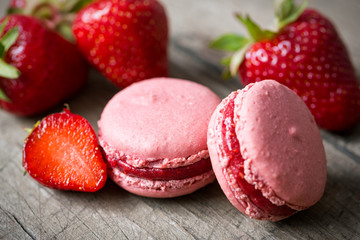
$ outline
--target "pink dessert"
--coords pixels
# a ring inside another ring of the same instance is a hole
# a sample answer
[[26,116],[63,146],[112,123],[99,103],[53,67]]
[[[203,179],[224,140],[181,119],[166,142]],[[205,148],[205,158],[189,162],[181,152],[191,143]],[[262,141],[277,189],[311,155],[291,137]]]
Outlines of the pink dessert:
[[219,104],[210,121],[208,132],[208,147],[214,172],[222,189],[232,204],[242,212],[252,218],[276,221],[283,219],[299,211],[314,205],[322,197],[326,182],[326,158],[321,136],[313,117],[304,103],[293,91],[273,80],[265,80],[248,86],[242,90],[233,92]]
[[211,115],[221,100],[208,88],[197,83],[185,80],[166,78],[155,78],[136,83],[121,91],[112,98],[106,106],[98,123],[99,129],[99,140],[106,158],[110,177],[119,185],[130,192],[143,196],[160,198],[181,196],[192,192],[212,182],[215,177],[212,169],[207,146],[207,128]]

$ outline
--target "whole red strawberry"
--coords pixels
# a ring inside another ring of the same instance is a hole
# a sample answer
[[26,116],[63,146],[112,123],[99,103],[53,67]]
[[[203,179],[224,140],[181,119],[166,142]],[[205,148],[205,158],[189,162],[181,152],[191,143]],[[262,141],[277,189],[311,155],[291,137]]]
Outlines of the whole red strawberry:
[[73,30],[78,46],[86,57],[101,73],[119,87],[126,87],[134,82],[149,78],[160,76],[166,76],[168,72],[167,52],[168,32],[167,18],[164,9],[160,3],[155,0],[101,0],[94,3],[90,4],[79,12],[73,23]]
[[23,152],[23,166],[30,175],[32,177],[40,183],[48,187],[63,190],[68,190],[92,192],[99,190],[103,187],[107,179],[106,166],[103,160],[95,132],[88,121],[79,115],[73,114],[68,110],[64,108],[64,112],[52,114],[46,117],[39,123],[35,127],[25,141]]
[[11,40],[12,44],[10,46],[9,41],[0,41],[0,45],[5,46],[0,63],[2,69],[0,72],[0,94],[0,106],[7,111],[20,115],[33,115],[44,111],[54,106],[75,93],[83,86],[87,79],[88,67],[75,45],[70,43],[55,32],[47,28],[38,20],[32,17],[14,14],[1,21],[4,28],[3,39]]
[[311,111],[320,127],[330,130],[337,131],[345,130],[360,122],[360,88],[346,48],[332,23],[316,10],[305,9],[305,3],[299,7],[295,6],[292,0],[284,0],[280,5],[277,12],[279,27],[279,32],[263,31],[248,17],[238,16],[239,20],[249,29],[251,39],[231,34],[222,37],[213,43],[214,48],[237,51],[230,61],[230,69],[234,74],[238,71],[242,81],[245,85],[249,83],[269,79],[274,79],[294,90],[305,102]]

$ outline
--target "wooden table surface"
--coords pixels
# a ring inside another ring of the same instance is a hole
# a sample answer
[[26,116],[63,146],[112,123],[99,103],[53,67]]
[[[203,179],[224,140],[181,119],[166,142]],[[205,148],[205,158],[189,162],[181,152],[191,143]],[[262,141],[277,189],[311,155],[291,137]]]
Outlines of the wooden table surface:
[[[0,109],[0,239],[241,239],[360,239],[360,126],[345,134],[338,134],[322,131],[328,162],[328,179],[324,196],[316,205],[285,220],[275,223],[253,220],[246,217],[230,204],[216,182],[190,195],[171,199],[153,199],[136,196],[121,189],[109,180],[103,189],[95,193],[64,192],[45,188],[26,175],[22,166],[22,148],[24,139],[27,134],[22,128],[30,127],[39,119],[49,113],[61,110],[61,105],[45,114],[29,118],[16,117]],[[223,81],[220,76],[222,68],[218,62],[223,54],[208,48],[209,41],[226,32],[234,31],[245,33],[244,28],[238,24],[233,15],[235,11],[244,13],[248,12],[264,26],[272,20],[272,0],[228,0],[224,1],[208,0],[161,0],[167,9],[171,28],[170,55],[171,76],[196,81],[208,86],[222,98],[241,87],[237,79]],[[358,39],[360,27],[360,0],[313,0],[309,5],[319,9],[333,20],[347,45],[358,76],[360,72],[360,43]],[[69,101],[72,111],[87,118],[97,131],[97,121],[106,103],[118,90],[98,74],[94,73],[83,91]],[[8,0],[0,0],[0,15],[4,14]]]

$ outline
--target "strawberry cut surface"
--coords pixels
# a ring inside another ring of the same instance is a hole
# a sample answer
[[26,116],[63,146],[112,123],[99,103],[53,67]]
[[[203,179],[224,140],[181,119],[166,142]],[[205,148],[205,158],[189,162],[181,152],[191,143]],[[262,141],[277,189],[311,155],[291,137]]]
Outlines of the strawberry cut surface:
[[103,160],[101,152],[98,145],[96,135],[89,122],[81,116],[71,113],[68,109],[63,112],[52,114],[43,119],[33,130],[31,134],[26,138],[23,153],[23,165],[27,172],[36,180],[45,186],[62,190],[88,191],[93,192],[102,188],[106,181],[106,166]]
[[110,166],[116,168],[122,172],[128,175],[152,180],[177,180],[189,178],[197,176],[207,172],[211,171],[212,168],[211,163],[209,158],[199,160],[199,161],[190,165],[181,167],[173,168],[137,168],[130,165],[124,161],[118,160],[108,157],[107,159]]
[[255,189],[254,185],[249,184],[244,178],[244,160],[240,151],[240,147],[238,139],[236,137],[235,129],[235,125],[233,120],[234,116],[234,102],[230,101],[224,110],[224,118],[223,127],[222,138],[221,140],[225,143],[222,145],[225,153],[229,158],[228,168],[235,178],[236,182],[241,190],[241,192],[247,196],[251,202],[259,208],[266,213],[273,215],[280,216],[288,216],[297,211],[292,209],[285,205],[279,206],[272,203],[266,198],[262,195],[261,190]]

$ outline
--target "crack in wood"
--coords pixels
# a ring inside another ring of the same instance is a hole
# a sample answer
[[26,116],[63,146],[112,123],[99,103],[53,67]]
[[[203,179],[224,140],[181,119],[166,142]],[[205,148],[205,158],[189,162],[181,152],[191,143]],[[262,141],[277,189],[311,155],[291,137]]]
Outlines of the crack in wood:
[[67,229],[69,229],[67,228],[71,225],[68,223],[63,227],[61,227],[63,228],[52,237],[56,238],[61,234]]
[[35,236],[27,229],[15,215],[8,211],[4,209],[0,206],[0,210],[4,212],[9,218],[14,220],[14,222],[16,222],[21,228],[31,239],[36,240]]
[[29,231],[28,231],[22,223],[18,220],[16,216],[11,214],[11,215],[14,219],[20,226],[24,231],[31,239],[36,240],[35,236]]

